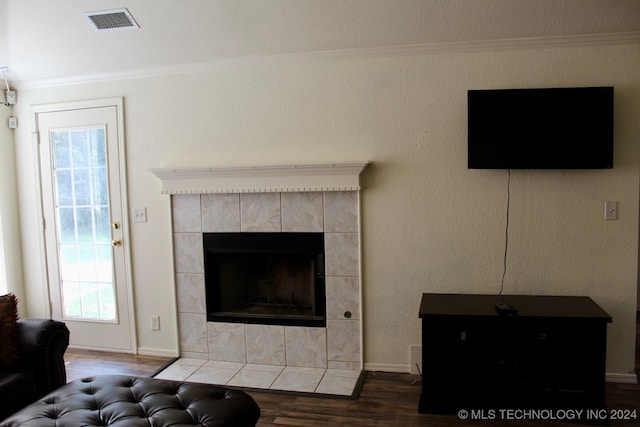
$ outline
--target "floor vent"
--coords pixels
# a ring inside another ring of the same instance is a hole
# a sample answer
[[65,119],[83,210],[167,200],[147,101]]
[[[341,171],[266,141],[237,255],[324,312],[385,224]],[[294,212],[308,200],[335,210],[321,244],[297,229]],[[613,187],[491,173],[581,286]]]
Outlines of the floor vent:
[[139,29],[138,25],[130,13],[127,9],[116,9],[110,10],[86,12],[84,14],[90,22],[96,31],[132,29]]

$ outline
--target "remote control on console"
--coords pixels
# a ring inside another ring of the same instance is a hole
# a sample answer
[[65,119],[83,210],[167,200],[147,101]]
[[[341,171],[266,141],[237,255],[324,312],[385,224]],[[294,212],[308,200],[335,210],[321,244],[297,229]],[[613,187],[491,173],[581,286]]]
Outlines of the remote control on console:
[[508,304],[502,303],[498,303],[494,306],[498,314],[503,315],[516,315],[518,314],[518,310],[514,307]]

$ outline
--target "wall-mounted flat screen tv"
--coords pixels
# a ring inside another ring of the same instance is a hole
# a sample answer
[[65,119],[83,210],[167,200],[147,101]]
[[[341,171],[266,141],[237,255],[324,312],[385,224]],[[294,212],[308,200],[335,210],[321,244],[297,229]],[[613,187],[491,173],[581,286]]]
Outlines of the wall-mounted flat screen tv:
[[613,167],[613,87],[582,87],[570,88],[468,90],[468,169],[600,169]]

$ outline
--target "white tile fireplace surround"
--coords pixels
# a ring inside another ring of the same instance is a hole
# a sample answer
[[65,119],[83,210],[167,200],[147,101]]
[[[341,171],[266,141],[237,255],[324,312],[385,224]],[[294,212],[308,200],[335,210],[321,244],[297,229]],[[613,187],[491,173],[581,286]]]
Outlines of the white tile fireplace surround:
[[[259,388],[351,395],[363,366],[362,354],[359,175],[367,163],[354,164],[291,166],[212,169],[152,170],[163,182],[163,192],[171,195],[173,222],[175,276],[181,359],[164,371],[159,377]],[[326,327],[312,327],[213,322],[207,322],[205,302],[203,234],[218,232],[324,232],[325,247]]]

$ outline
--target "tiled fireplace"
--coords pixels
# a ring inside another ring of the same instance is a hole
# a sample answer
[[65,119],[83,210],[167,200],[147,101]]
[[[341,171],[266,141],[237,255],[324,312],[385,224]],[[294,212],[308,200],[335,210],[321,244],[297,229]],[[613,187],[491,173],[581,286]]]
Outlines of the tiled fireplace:
[[[257,184],[243,183],[242,189],[226,180],[229,170],[189,171],[186,181],[180,172],[165,170],[152,171],[163,180],[163,192],[171,194],[173,221],[173,237],[180,352],[181,358],[223,363],[280,367],[287,369],[303,368],[362,371],[362,352],[359,191],[357,176],[366,164],[359,164],[354,168],[349,164],[348,177],[336,177],[336,165],[314,166],[309,178],[309,171],[284,167],[277,170],[247,169],[233,171],[232,175],[247,172]],[[326,327],[292,326],[207,321],[204,278],[203,233],[226,233],[230,232],[323,233],[325,254]],[[276,184],[271,188],[263,188],[268,181]]]

